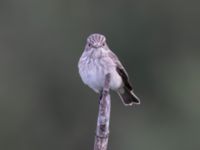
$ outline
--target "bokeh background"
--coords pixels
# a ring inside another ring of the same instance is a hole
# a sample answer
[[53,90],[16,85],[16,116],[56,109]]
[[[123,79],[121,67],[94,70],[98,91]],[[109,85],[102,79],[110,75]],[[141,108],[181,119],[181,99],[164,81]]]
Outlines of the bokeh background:
[[77,64],[84,47],[87,36],[92,33],[97,32],[106,35],[109,46],[119,57],[129,73],[130,78],[134,86],[135,92],[140,98],[142,102],[141,106],[124,107],[116,94],[112,93],[111,131],[108,149],[118,150],[200,150],[200,41],[199,29],[200,25],[200,10],[198,1],[164,0],[117,0],[103,0],[99,1],[95,0],[10,0],[0,0],[0,7],[0,134],[0,150],[86,150],[93,149],[94,137],[98,107],[98,95],[82,83],[78,73]]

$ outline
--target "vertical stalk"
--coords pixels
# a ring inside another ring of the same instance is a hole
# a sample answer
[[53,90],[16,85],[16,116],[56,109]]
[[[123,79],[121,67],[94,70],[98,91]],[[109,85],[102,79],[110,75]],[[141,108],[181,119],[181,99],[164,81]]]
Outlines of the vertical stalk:
[[109,89],[110,78],[110,74],[107,74],[105,77],[105,81],[103,90],[100,97],[99,104],[99,109],[97,123],[96,133],[94,146],[94,150],[107,150],[109,135],[109,131],[110,117],[110,113],[111,103]]

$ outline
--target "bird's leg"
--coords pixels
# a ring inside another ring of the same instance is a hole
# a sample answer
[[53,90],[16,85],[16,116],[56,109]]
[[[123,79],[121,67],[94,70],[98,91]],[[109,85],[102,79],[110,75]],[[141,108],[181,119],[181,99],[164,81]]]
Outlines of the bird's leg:
[[99,98],[99,105],[100,103],[100,102],[103,96],[103,90],[99,90],[101,91],[98,93],[100,93]]

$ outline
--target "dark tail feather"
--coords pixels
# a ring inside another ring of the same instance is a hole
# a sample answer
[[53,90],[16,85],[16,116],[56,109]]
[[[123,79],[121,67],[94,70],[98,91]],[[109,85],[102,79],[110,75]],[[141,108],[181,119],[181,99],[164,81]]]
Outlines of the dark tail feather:
[[131,91],[125,87],[121,88],[118,92],[118,96],[119,95],[121,99],[125,106],[126,104],[126,106],[129,105],[130,106],[134,104],[140,104],[140,99],[132,92],[134,91]]

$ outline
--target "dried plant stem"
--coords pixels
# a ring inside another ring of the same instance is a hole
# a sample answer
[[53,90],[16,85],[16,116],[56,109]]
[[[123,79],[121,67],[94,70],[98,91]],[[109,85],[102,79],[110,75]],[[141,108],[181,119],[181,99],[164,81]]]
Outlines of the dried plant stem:
[[108,141],[109,137],[109,132],[110,114],[111,103],[109,89],[110,78],[110,74],[107,74],[105,77],[105,82],[103,90],[100,97],[99,104],[99,109],[97,123],[96,133],[94,146],[94,150],[107,150]]

